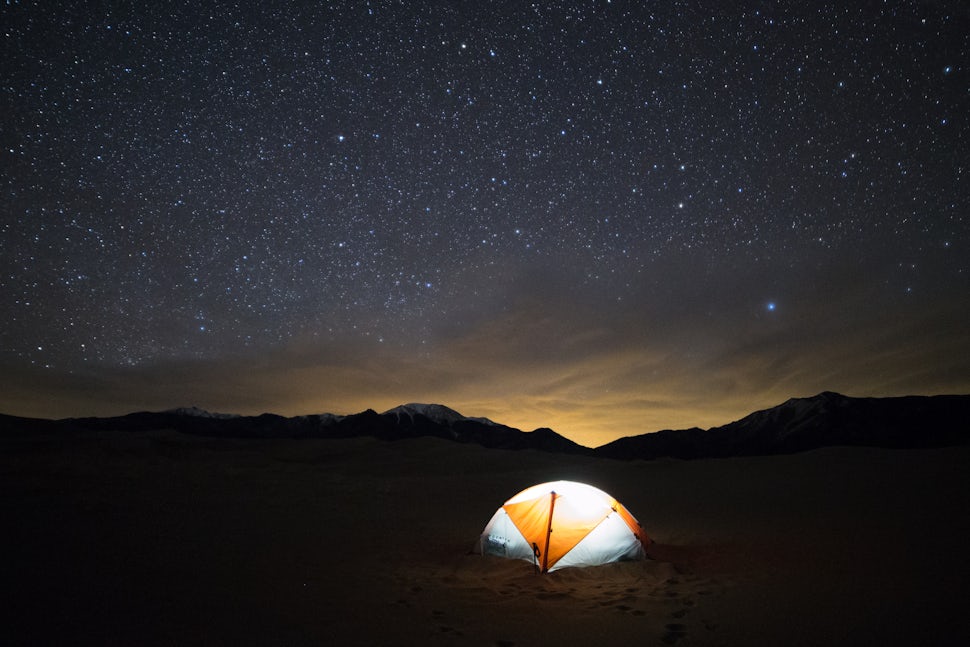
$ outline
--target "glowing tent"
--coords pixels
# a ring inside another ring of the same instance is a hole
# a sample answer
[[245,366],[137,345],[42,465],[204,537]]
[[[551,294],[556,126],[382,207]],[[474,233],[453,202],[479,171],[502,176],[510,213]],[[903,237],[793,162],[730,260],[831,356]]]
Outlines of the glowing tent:
[[567,567],[597,565],[628,559],[642,559],[651,541],[638,522],[623,505],[606,493],[589,485],[568,481],[554,481],[533,486],[518,493],[497,510],[482,532],[478,547],[480,553],[530,561],[544,573]]

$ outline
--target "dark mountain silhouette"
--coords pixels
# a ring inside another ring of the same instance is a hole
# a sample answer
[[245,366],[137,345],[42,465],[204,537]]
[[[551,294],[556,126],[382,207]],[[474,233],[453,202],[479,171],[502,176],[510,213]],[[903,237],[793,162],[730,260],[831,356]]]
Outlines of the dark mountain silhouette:
[[851,398],[827,391],[813,397],[792,399],[776,407],[752,413],[739,421],[706,430],[701,429],[667,430],[623,438],[594,449],[583,447],[545,427],[526,432],[482,418],[469,418],[443,405],[405,404],[380,414],[372,410],[346,416],[328,414],[287,417],[270,414],[255,416],[210,413],[193,407],[159,412],[139,412],[117,417],[53,420],[31,419],[0,415],[0,434],[100,431],[135,432],[157,430],[172,430],[197,436],[235,438],[343,438],[366,436],[387,440],[432,437],[502,449],[530,449],[622,459],[650,459],[666,457],[684,459],[794,453],[832,445],[919,448],[970,444],[970,396],[913,396],[890,398]]
[[593,451],[545,428],[526,432],[481,418],[469,418],[441,405],[408,404],[380,414],[372,410],[346,416],[328,414],[288,417],[267,413],[257,416],[242,416],[227,414],[213,414],[193,407],[157,412],[138,412],[116,417],[100,418],[96,417],[55,420],[31,419],[0,415],[0,433],[33,432],[109,431],[136,432],[158,430],[172,430],[197,436],[235,438],[341,438],[368,436],[386,440],[395,440],[420,437],[436,437],[458,442],[478,444],[489,448],[528,449],[567,453],[589,453]]
[[669,430],[619,439],[596,449],[597,455],[620,459],[648,459],[666,457],[686,459],[751,455],[788,454],[834,445],[897,448],[924,448],[970,444],[970,396],[913,396],[886,398],[852,398],[828,391],[810,398],[793,398],[778,406],[753,413],[738,421],[706,430],[699,429]]

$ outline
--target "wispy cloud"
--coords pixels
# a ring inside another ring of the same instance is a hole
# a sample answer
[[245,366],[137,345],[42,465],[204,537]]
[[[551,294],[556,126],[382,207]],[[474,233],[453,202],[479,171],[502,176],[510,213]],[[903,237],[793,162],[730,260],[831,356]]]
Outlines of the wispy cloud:
[[[540,292],[553,295],[551,299],[535,299],[536,287],[510,289],[503,308],[469,309],[463,326],[449,324],[430,331],[427,342],[417,346],[365,338],[322,341],[312,335],[260,353],[207,361],[168,361],[138,367],[93,369],[85,374],[61,374],[51,370],[15,368],[3,371],[0,407],[11,413],[42,416],[103,415],[187,405],[248,414],[270,411],[288,415],[325,412],[352,413],[368,408],[383,410],[408,401],[442,402],[469,415],[483,416],[527,430],[546,425],[586,445],[599,445],[617,437],[671,428],[719,425],[790,398],[833,389],[857,396],[970,391],[969,343],[960,303],[925,309],[874,308],[872,298],[861,299],[865,281],[786,287],[790,297],[774,311],[766,311],[748,276],[738,275],[731,295],[711,293],[706,286],[684,288],[671,297],[645,286],[638,303],[605,306],[587,289],[565,298],[575,277],[544,277]],[[710,313],[705,303],[711,299],[718,301]]]

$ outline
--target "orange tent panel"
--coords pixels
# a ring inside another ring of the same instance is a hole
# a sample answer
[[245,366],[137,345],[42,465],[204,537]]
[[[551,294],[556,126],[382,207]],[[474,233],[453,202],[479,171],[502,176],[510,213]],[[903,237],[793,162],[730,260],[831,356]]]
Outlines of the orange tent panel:
[[503,507],[513,522],[528,542],[539,547],[540,553],[540,562],[545,570],[567,553],[592,531],[612,510],[605,506],[591,509],[573,505],[569,498],[551,491],[541,497],[511,504],[506,503]]
[[644,547],[651,542],[631,513],[615,499],[601,490],[585,484],[567,481],[554,481],[533,486],[522,491],[498,509],[481,534],[478,546],[482,553],[532,561],[545,572],[573,566],[588,566],[626,559],[644,558]]

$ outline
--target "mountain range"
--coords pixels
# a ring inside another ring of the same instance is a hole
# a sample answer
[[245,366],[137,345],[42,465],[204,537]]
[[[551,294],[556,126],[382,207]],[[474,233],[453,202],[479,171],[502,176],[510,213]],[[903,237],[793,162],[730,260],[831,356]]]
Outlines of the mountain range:
[[267,413],[257,416],[212,413],[193,407],[157,412],[140,412],[116,417],[49,420],[0,415],[0,433],[111,431],[133,432],[168,429],[199,436],[235,438],[341,438],[368,436],[386,440],[432,437],[502,449],[525,449],[587,455],[614,459],[703,458],[794,453],[832,445],[867,446],[894,448],[925,448],[970,444],[970,395],[910,396],[886,398],[852,398],[828,391],[809,398],[794,398],[772,408],[757,411],[737,421],[708,429],[666,430],[622,438],[594,449],[580,445],[545,427],[527,432],[482,418],[470,418],[440,404],[405,404],[381,413],[370,410],[347,416],[326,414],[285,417]]

